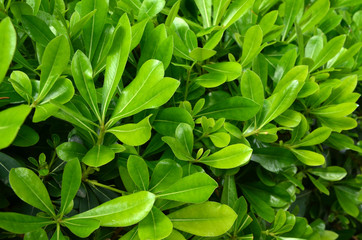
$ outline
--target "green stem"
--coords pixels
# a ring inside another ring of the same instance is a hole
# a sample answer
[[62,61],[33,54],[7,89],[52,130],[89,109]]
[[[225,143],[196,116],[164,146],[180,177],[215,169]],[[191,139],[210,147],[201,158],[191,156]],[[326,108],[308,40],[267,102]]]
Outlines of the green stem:
[[119,193],[123,195],[125,195],[128,193],[125,191],[123,191],[110,186],[106,185],[100,183],[95,180],[88,180],[88,179],[85,181],[95,186],[97,186],[113,191]]
[[97,145],[102,145],[103,143],[104,138],[106,131],[106,129],[103,122],[101,122],[99,135],[98,136]]
[[194,61],[190,68],[191,69],[187,70],[187,75],[186,84],[185,88],[186,87],[185,91],[184,100],[185,101],[187,100],[188,92],[190,83],[190,79],[191,71],[194,66],[197,63],[195,62]]
[[51,168],[51,167],[54,163],[56,159],[57,153],[56,155],[56,151],[54,151],[52,155],[51,162],[50,160],[49,167],[49,171]]

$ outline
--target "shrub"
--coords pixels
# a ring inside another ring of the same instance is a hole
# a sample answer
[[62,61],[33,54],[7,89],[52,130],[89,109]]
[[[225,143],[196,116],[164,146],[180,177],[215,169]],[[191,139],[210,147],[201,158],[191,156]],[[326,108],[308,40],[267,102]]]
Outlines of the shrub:
[[362,182],[361,174],[360,113],[356,110],[361,88],[361,53],[362,15],[360,1],[338,0],[319,0],[313,1],[293,0],[194,0],[154,0],[8,1],[0,0],[0,136],[0,175],[1,179],[0,218],[0,238],[49,239],[204,239],[307,239],[311,240],[356,239],[361,236]]

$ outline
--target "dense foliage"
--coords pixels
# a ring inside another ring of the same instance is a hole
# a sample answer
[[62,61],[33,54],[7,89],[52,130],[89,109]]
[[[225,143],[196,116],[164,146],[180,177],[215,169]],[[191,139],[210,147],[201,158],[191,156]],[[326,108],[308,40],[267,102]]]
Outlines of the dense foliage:
[[14,239],[132,239],[248,239],[311,240],[358,239],[361,235],[362,224],[361,125],[361,112],[357,109],[362,77],[362,19],[361,0],[101,0],[30,0],[22,1],[0,0],[0,239]]

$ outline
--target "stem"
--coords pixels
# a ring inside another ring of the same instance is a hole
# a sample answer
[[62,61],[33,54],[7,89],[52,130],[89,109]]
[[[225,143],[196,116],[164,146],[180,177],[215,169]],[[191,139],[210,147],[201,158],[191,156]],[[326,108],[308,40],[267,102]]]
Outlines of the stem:
[[102,122],[101,121],[100,130],[98,137],[97,145],[102,145],[103,143],[104,138],[106,131],[106,129],[104,125],[104,122]]
[[187,99],[189,86],[190,84],[190,79],[191,71],[194,66],[196,63],[197,62],[193,62],[193,63],[190,68],[191,69],[187,70],[187,75],[186,84],[185,88],[186,87],[185,91],[184,100],[186,101]]
[[10,9],[10,7],[12,0],[9,0],[7,3],[6,8],[5,6],[5,11],[7,14],[9,7]]
[[106,185],[100,183],[95,180],[88,180],[88,179],[85,181],[95,186],[98,186],[112,191],[122,194],[120,195],[125,195],[128,193],[125,191],[123,191],[110,186]]
[[54,163],[56,159],[56,151],[54,151],[52,155],[51,161],[50,161],[49,165],[49,169],[51,169],[51,167]]

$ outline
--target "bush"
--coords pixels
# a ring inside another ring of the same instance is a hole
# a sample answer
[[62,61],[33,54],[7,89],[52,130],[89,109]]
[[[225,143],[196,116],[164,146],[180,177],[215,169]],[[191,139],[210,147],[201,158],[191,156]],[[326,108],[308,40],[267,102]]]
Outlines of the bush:
[[194,0],[140,0],[22,1],[0,0],[0,150],[0,209],[0,238],[49,239],[195,239],[302,239],[317,240],[356,239],[362,235],[362,191],[360,125],[361,114],[356,109],[361,90],[362,58],[361,52],[362,16],[360,1],[338,0],[305,1],[301,0]]

